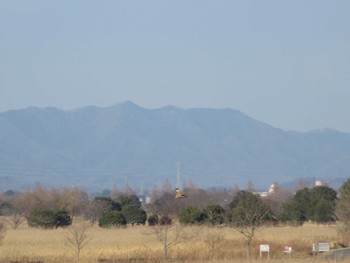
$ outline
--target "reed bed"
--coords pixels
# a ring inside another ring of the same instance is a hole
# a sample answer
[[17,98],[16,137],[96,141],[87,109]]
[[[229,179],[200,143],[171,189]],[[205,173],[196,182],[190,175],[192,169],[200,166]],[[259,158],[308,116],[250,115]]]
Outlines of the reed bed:
[[[196,234],[193,238],[172,247],[169,251],[169,262],[187,262],[191,263],[210,262],[216,263],[241,262],[261,262],[259,255],[259,244],[270,244],[270,262],[314,262],[325,261],[321,256],[311,256],[311,247],[313,242],[337,242],[337,230],[336,225],[322,225],[306,224],[301,227],[269,227],[263,228],[257,232],[251,247],[251,258],[247,259],[243,236],[231,228],[225,227],[211,228],[199,226],[184,227],[183,231]],[[80,263],[145,262],[163,262],[163,246],[157,239],[148,226],[130,226],[123,228],[102,229],[95,225],[90,227],[87,232],[88,242],[81,251]],[[24,225],[15,230],[8,228],[5,238],[0,248],[0,262],[13,263],[31,262],[60,263],[76,262],[76,256],[73,250],[67,246],[67,230],[62,228],[46,230],[33,228]],[[293,252],[291,258],[283,252],[284,245],[292,246]],[[262,260],[268,260],[265,255]]]

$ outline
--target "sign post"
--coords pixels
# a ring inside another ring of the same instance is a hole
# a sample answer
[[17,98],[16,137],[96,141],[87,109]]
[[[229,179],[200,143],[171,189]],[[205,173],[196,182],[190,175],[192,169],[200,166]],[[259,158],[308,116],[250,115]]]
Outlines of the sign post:
[[292,251],[292,247],[288,245],[285,245],[284,248],[284,254],[290,255],[288,256],[291,257]]
[[260,246],[260,259],[262,259],[262,257],[263,253],[267,253],[268,257],[269,260],[269,255],[270,249],[269,245],[263,244],[261,245]]
[[312,246],[312,251],[314,255],[318,254],[320,252],[326,252],[330,251],[330,244],[328,243],[313,243]]

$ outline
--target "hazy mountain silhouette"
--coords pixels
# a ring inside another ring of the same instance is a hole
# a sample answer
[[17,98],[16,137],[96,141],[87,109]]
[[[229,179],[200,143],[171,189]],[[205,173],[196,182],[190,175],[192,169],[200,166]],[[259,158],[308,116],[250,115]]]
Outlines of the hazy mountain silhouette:
[[[265,187],[276,181],[281,183],[307,177],[323,179],[347,178],[350,173],[350,134],[328,129],[305,132],[287,132],[256,120],[236,110],[228,109],[183,109],[170,106],[157,109],[144,109],[130,102],[124,102],[110,107],[102,108],[90,106],[69,111],[52,108],[28,108],[0,113],[0,175],[2,188],[20,188],[32,186],[36,183],[54,186],[66,186],[70,185],[92,189],[110,188],[114,185],[123,188],[126,183],[134,187],[149,187],[156,184],[161,186],[166,178],[175,186],[177,173],[180,173],[183,182],[190,180],[199,187],[220,186],[231,187],[236,184],[244,187],[247,181],[251,180],[256,187]],[[181,163],[178,170],[177,162]]]

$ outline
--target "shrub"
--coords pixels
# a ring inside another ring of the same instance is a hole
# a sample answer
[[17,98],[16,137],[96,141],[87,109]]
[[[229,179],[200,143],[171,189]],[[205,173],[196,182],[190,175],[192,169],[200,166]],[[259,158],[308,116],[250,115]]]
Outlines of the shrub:
[[159,222],[159,218],[157,214],[153,214],[151,215],[150,215],[147,221],[149,226],[154,226],[158,224]]
[[206,216],[199,208],[191,206],[188,206],[181,211],[179,215],[179,219],[180,223],[185,224],[200,224],[204,222],[206,218]]
[[0,204],[0,215],[7,215],[11,209],[11,205],[7,202],[3,202],[1,203]]
[[116,211],[111,211],[103,213],[102,215],[99,219],[99,226],[104,228],[117,227],[126,226],[127,222],[125,217],[121,212],[114,210]]
[[122,212],[125,217],[128,224],[145,224],[145,223],[147,219],[147,215],[145,211],[141,209],[134,206],[129,205],[124,207],[123,206]]
[[211,226],[222,224],[224,223],[225,210],[219,205],[209,205],[204,209],[204,213],[206,217],[206,223]]
[[112,200],[110,197],[100,196],[96,196],[93,202],[96,206],[99,206],[103,208],[107,211],[115,211],[113,210],[121,211],[121,207],[120,203],[117,202]]
[[66,210],[58,210],[54,213],[56,220],[56,228],[58,227],[62,227],[67,226],[72,224],[72,218],[68,213]]
[[6,228],[3,222],[0,222],[0,244],[1,244],[5,236],[6,232]]
[[163,217],[162,215],[159,221],[159,225],[170,225],[172,224],[172,220],[169,216],[165,215]]
[[71,225],[72,221],[71,217],[66,210],[62,210],[48,209],[42,208],[40,209],[35,210],[29,215],[28,220],[29,227],[30,226],[34,227],[51,228],[56,228]]
[[118,203],[121,205],[122,209],[127,206],[132,206],[137,208],[141,208],[141,202],[137,196],[133,194],[131,195],[127,195],[121,194],[123,195],[119,195],[117,199]]

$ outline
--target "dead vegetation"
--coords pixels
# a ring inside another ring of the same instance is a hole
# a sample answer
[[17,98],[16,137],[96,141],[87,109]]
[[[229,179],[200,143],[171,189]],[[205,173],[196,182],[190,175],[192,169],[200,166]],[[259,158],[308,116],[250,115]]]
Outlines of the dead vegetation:
[[[83,263],[102,262],[106,263],[119,262],[164,262],[164,244],[158,240],[155,234],[147,235],[143,233],[151,231],[149,226],[138,226],[119,229],[103,229],[95,225],[88,228],[88,232],[81,231],[77,224],[68,229],[53,229],[47,230],[31,228],[24,224],[16,229],[7,228],[6,235],[0,248],[0,262],[7,262],[27,263],[32,262],[69,263],[77,261],[77,250],[79,254],[79,262]],[[181,228],[181,233],[197,233],[188,239],[173,245],[167,252],[167,261],[176,263],[177,262],[206,262],[224,263],[233,262],[259,262],[259,244],[269,244],[271,249],[270,256],[270,262],[279,262],[288,258],[288,262],[315,262],[315,258],[311,254],[311,247],[313,242],[336,241],[338,238],[336,225],[322,225],[306,224],[300,227],[266,227],[257,232],[256,236],[251,245],[251,261],[246,260],[245,241],[239,233],[228,227],[185,226]],[[284,244],[292,247],[293,251],[291,259],[283,253]],[[67,232],[71,242],[71,246],[67,248]],[[81,239],[89,242],[80,243]],[[317,261],[324,260],[318,257]],[[172,240],[169,236],[168,242]]]

